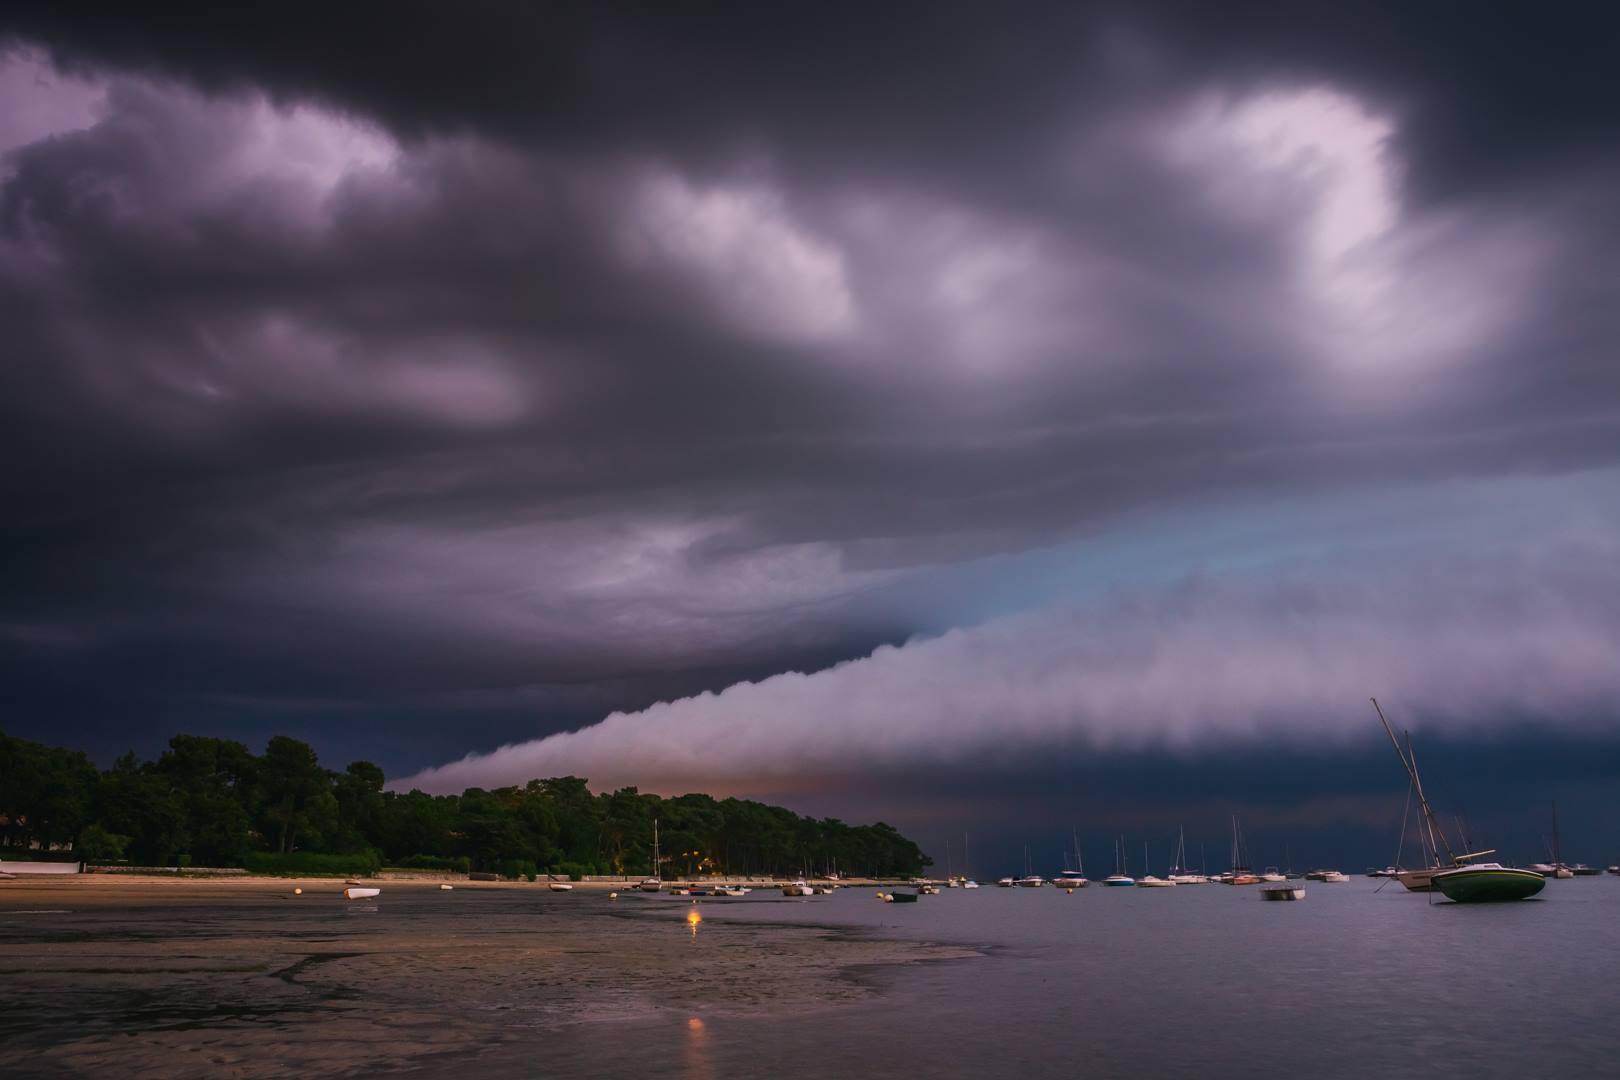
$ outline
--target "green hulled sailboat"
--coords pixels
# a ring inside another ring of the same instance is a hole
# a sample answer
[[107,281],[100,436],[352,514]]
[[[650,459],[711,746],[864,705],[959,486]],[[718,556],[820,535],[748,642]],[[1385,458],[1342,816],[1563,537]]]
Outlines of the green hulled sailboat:
[[1456,868],[1436,873],[1432,879],[1435,887],[1449,899],[1458,902],[1486,902],[1524,900],[1539,893],[1545,887],[1545,877],[1534,871],[1503,866],[1499,863],[1470,861],[1495,853],[1489,850],[1455,857]]
[[1534,871],[1503,866],[1499,863],[1477,861],[1495,853],[1487,850],[1458,855],[1452,853],[1450,846],[1425,797],[1413,762],[1401,746],[1374,697],[1372,702],[1409,778],[1431,832],[1446,849],[1452,863],[1452,868],[1434,870],[1430,879],[1432,887],[1454,902],[1464,903],[1524,900],[1539,893],[1546,884],[1542,875]]

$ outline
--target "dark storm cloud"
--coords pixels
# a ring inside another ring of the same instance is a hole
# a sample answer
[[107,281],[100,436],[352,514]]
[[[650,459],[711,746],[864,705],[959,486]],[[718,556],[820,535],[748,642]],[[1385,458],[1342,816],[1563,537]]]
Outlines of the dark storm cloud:
[[[956,567],[1105,533],[1123,513],[1228,495],[1350,491],[1373,484],[1609,469],[1620,455],[1614,339],[1612,71],[1613,16],[1600,7],[1548,19],[1525,9],[1089,8],[665,6],[375,7],[150,15],[26,5],[9,14],[8,89],[33,103],[11,129],[0,196],[0,308],[9,348],[0,379],[8,527],[3,623],[19,700],[44,701],[45,670],[128,686],[188,718],[288,701],[396,710],[421,725],[493,708],[510,727],[468,741],[483,746],[753,677],[857,655],[921,627],[919,579],[948,614]],[[815,730],[761,707],[762,757]],[[1548,615],[1543,630],[1610,628],[1577,605]],[[1353,577],[1351,589],[1447,589],[1389,573]],[[1567,654],[1570,700],[1608,692]]]

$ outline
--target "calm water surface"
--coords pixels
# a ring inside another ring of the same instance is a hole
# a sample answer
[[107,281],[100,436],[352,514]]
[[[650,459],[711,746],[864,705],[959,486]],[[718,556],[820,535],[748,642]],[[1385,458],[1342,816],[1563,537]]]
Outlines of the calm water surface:
[[[1549,882],[1540,900],[1502,905],[1454,906],[1363,878],[1341,885],[1310,883],[1303,903],[1264,903],[1255,889],[1214,885],[1152,890],[1090,888],[1067,895],[1052,888],[952,890],[907,906],[881,904],[865,889],[799,901],[707,903],[703,918],[818,924],[885,936],[983,945],[985,958],[874,971],[882,998],[782,1019],[689,1014],[633,1024],[580,1024],[545,1034],[532,1049],[550,1066],[597,1074],[645,1068],[698,1080],[787,1069],[916,1070],[939,1075],[1219,1076],[1270,1068],[1310,1077],[1426,1074],[1439,1077],[1521,1077],[1553,1074],[1620,1075],[1620,999],[1612,971],[1620,948],[1620,878]],[[482,1060],[486,1076],[529,1075],[535,1059],[504,1047],[496,1060]],[[648,898],[646,917],[680,919],[686,908],[672,898]]]

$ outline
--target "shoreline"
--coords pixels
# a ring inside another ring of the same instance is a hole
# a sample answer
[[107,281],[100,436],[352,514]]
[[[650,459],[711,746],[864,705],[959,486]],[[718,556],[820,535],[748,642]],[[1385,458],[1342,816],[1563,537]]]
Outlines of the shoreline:
[[749,900],[704,904],[607,901],[614,882],[557,894],[540,882],[454,882],[452,891],[439,890],[440,880],[382,882],[378,899],[342,901],[342,881],[329,878],[202,878],[75,875],[0,882],[0,1071],[29,1073],[274,1077],[410,1067],[450,1054],[468,1057],[566,1025],[638,1023],[670,1017],[785,1016],[855,1004],[885,992],[882,971],[917,962],[982,956],[973,948],[893,940],[836,927],[726,918],[726,908]]

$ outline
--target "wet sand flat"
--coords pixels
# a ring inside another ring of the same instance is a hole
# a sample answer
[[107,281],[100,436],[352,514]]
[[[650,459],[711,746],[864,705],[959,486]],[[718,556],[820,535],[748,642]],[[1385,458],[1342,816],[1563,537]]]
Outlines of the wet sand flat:
[[875,993],[871,982],[852,977],[863,968],[973,955],[961,948],[871,939],[809,927],[725,922],[726,904],[772,902],[768,896],[695,905],[670,897],[628,895],[611,902],[603,889],[554,894],[539,886],[463,883],[446,892],[433,883],[384,882],[376,900],[345,901],[341,881],[142,879],[88,877],[0,882],[0,1073],[23,1075],[302,1076],[425,1066],[430,1073],[555,1025],[642,1020],[667,1010],[753,1016],[839,1005]]

